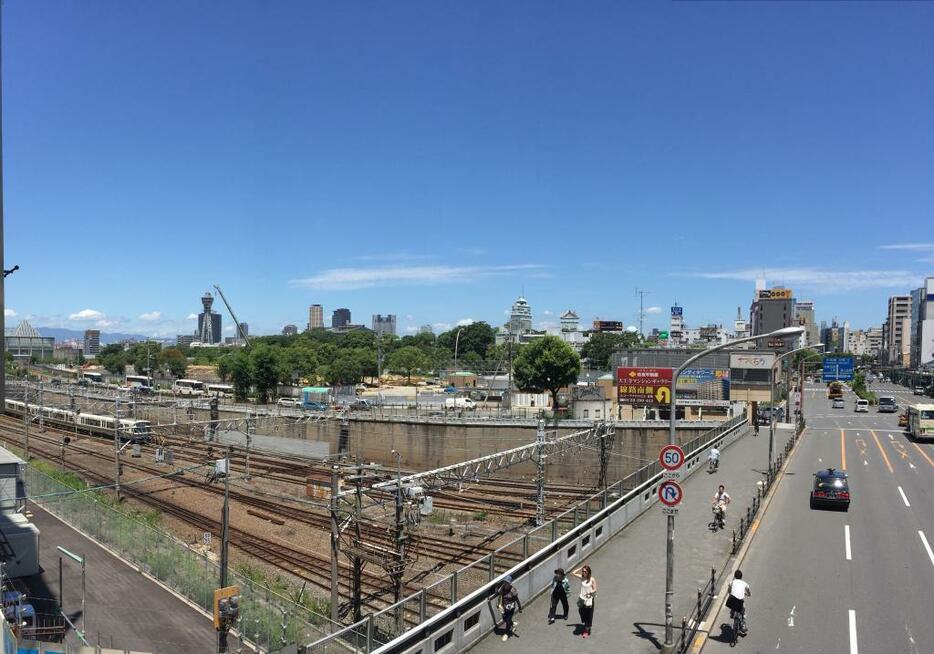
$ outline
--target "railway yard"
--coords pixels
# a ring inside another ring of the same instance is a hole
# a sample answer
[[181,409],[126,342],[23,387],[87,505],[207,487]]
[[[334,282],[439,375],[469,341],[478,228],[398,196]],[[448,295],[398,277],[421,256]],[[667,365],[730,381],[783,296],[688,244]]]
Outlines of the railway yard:
[[[229,488],[231,563],[279,576],[325,600],[331,591],[331,516],[329,497],[334,462],[231,447]],[[431,490],[433,511],[408,522],[403,594],[410,595],[511,540],[536,516],[536,488],[534,480],[504,476]],[[225,446],[205,440],[199,425],[187,434],[177,425],[153,425],[151,441],[127,446],[120,452],[120,488],[123,501],[134,509],[159,512],[159,526],[192,546],[205,549],[203,534],[212,533],[210,549],[215,557],[219,552],[224,485],[211,478],[216,460],[224,458]],[[34,418],[28,428],[28,454],[81,477],[91,486],[111,486],[115,480],[115,450],[112,435],[77,431],[53,424],[38,425]],[[393,493],[376,493],[365,487],[356,498],[357,511],[339,506],[342,550],[362,547],[375,552],[392,551],[397,541]],[[339,560],[339,589],[342,615],[384,608],[393,602],[394,587],[389,574],[374,561],[364,562],[355,594],[352,561],[343,554]],[[367,485],[413,471],[341,461],[345,490],[354,487],[354,471],[366,471]],[[556,512],[587,495],[593,489],[549,483],[546,487],[547,512]],[[0,415],[0,439],[25,451],[27,430],[23,415]],[[497,553],[497,568],[506,569],[521,558],[520,554]],[[171,463],[157,460],[157,448],[171,451]],[[348,528],[350,512],[354,515],[353,526]]]

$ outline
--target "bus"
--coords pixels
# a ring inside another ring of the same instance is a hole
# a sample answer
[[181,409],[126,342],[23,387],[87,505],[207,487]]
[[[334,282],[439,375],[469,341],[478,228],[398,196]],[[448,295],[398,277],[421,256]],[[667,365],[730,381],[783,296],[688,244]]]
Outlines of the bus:
[[929,439],[934,439],[934,404],[917,404],[908,407],[908,430],[911,437],[916,440]]
[[126,386],[132,388],[151,390],[152,388],[152,378],[147,376],[131,375],[126,375]]
[[173,385],[173,393],[180,395],[193,395],[200,396],[205,394],[205,383],[201,381],[188,379],[177,379]]
[[229,398],[234,396],[234,388],[232,385],[224,384],[208,384],[206,388],[208,396],[217,396],[223,398]]
[[98,372],[85,372],[82,374],[82,378],[93,384],[103,384],[103,374]]

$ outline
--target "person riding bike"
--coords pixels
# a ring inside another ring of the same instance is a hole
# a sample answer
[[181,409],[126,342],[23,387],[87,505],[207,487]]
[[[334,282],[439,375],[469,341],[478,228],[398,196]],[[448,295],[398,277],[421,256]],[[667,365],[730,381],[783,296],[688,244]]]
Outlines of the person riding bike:
[[719,466],[720,452],[716,446],[712,446],[708,454],[708,464],[711,471],[717,470]]
[[718,488],[718,490],[713,499],[712,505],[713,510],[721,525],[725,524],[726,518],[726,507],[731,503],[731,497],[725,492],[725,486],[721,484]]
[[741,570],[735,570],[734,578],[729,585],[729,596],[725,605],[731,610],[731,619],[738,613],[740,617],[740,631],[744,636],[747,632],[745,602],[745,598],[751,596],[751,590],[749,584],[743,580],[743,574]]

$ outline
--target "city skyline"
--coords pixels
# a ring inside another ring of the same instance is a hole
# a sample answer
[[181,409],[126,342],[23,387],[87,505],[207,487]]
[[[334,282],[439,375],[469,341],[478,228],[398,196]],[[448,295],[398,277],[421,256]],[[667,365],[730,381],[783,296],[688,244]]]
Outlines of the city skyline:
[[[255,333],[278,333],[284,324],[306,325],[309,304],[351,308],[359,317],[389,311],[399,316],[399,334],[432,323],[436,329],[472,319],[500,325],[516,296],[525,295],[535,309],[535,327],[556,326],[561,312],[638,324],[637,288],[648,290],[645,329],[666,328],[669,305],[684,305],[687,324],[732,323],[736,306],[748,307],[755,278],[794,289],[796,297],[815,301],[817,322],[836,316],[862,328],[880,324],[890,295],[910,293],[933,270],[934,244],[923,237],[934,197],[926,172],[934,168],[930,42],[931,6],[760,4],[743,7],[688,3],[574,8],[513,5],[494,8],[413,6],[359,10],[284,1],[268,12],[241,1],[216,9],[169,1],[156,7],[77,3],[50,13],[34,2],[5,4],[4,101],[7,261],[21,268],[6,284],[6,310],[11,326],[24,316],[37,326],[100,329],[169,337],[194,331],[190,299],[217,282]],[[36,227],[55,237],[34,248]],[[261,58],[244,55],[246,40],[261,48]],[[223,336],[233,336],[233,323],[224,311]],[[828,25],[840,38],[831,49],[825,40]],[[155,25],[173,25],[169,41]]]

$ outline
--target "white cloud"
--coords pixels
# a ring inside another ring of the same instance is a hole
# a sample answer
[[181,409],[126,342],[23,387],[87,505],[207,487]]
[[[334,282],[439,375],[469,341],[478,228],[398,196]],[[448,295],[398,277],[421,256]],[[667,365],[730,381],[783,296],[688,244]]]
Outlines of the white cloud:
[[17,312],[13,309],[7,309],[9,308],[5,309],[4,308],[4,313],[5,317],[15,317],[17,316]]
[[542,314],[545,316],[552,316],[554,315],[552,311],[547,309],[542,312]]
[[416,333],[418,330],[418,328],[414,326],[409,326],[405,328],[405,332],[408,333]]
[[638,332],[638,327],[634,325],[631,325],[626,328],[626,332],[634,333]]
[[156,321],[161,319],[161,312],[157,311],[153,311],[144,313],[139,316],[139,319],[144,321],[151,322]]
[[382,253],[370,255],[362,255],[354,258],[363,261],[411,261],[424,260],[436,258],[436,255],[426,255],[428,254],[415,255],[402,252],[394,253]]
[[187,315],[185,319],[188,320],[197,320],[198,316],[194,313],[191,313]]
[[656,314],[661,313],[662,310],[661,307],[656,306],[652,306],[645,309],[645,313],[648,314]]
[[458,326],[468,326],[476,322],[473,318],[464,318],[459,320],[458,320],[456,324]]
[[412,321],[414,320],[414,316],[411,314],[406,314],[403,318],[407,321]]
[[541,270],[543,266],[535,264],[519,264],[517,265],[483,266],[392,266],[376,268],[341,268],[325,270],[311,277],[290,281],[291,285],[323,290],[349,290],[385,286],[437,285],[445,284],[469,283],[481,278],[506,275],[523,271]]
[[831,293],[873,288],[902,288],[919,286],[921,275],[903,270],[866,270],[844,271],[815,268],[777,268],[775,269],[745,269],[730,271],[699,273],[692,273],[687,276],[709,279],[731,280],[752,282],[760,278],[777,281],[796,289],[802,287],[821,292]]
[[890,244],[878,246],[878,249],[891,250],[900,250],[923,251],[934,251],[934,243],[906,243],[904,244]]
[[442,322],[437,322],[432,324],[433,330],[440,332],[449,331],[452,326],[450,323]]
[[102,320],[105,318],[105,314],[99,311],[91,309],[85,309],[69,315],[68,319],[72,321],[81,321]]
[[103,318],[96,321],[95,326],[99,328],[109,328],[117,325],[117,321],[105,319]]

